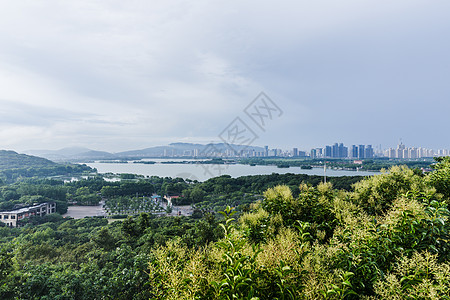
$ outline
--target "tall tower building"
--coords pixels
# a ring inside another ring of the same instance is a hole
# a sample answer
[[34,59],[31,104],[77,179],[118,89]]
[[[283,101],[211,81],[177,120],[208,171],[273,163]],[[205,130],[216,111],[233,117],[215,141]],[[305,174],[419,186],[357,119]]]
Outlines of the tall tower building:
[[351,157],[354,158],[358,158],[358,147],[356,145],[352,145],[351,153]]
[[360,159],[364,159],[365,157],[365,145],[359,145],[358,148],[358,158]]
[[348,147],[345,147],[342,142],[339,146],[340,152],[340,157],[343,158],[347,158],[348,156]]
[[373,145],[367,145],[367,147],[365,149],[365,158],[373,158],[374,156],[374,152],[372,146]]
[[330,146],[326,146],[325,149],[324,157],[334,157],[332,156],[333,154],[332,147]]
[[396,150],[393,148],[389,148],[387,151],[387,156],[390,158],[396,158]]
[[316,148],[316,152],[318,157],[323,157],[323,148]]
[[335,158],[339,157],[339,147],[338,143],[335,143],[332,147],[332,157]]
[[406,148],[406,147],[401,141],[400,144],[398,144],[396,151],[396,158],[408,158],[403,155],[405,154],[403,150],[407,149]]
[[344,147],[343,143],[340,143],[338,146],[338,157],[340,158],[344,157]]
[[410,159],[414,159],[418,158],[418,149],[414,147],[410,148],[408,150],[408,156]]

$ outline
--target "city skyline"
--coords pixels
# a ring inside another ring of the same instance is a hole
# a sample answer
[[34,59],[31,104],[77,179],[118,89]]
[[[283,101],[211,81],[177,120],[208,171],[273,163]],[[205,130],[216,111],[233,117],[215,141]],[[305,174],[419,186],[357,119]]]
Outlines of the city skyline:
[[73,148],[65,148],[57,150],[35,150],[25,151],[26,154],[41,156],[46,158],[59,160],[70,157],[87,158],[115,159],[121,157],[220,157],[224,158],[243,157],[273,157],[324,158],[351,159],[360,160],[381,157],[404,159],[409,159],[426,158],[438,156],[450,156],[450,149],[433,149],[422,147],[408,146],[400,142],[396,148],[375,148],[370,144],[358,144],[344,145],[344,143],[337,142],[330,145],[325,145],[309,149],[300,147],[284,148],[271,145],[260,146],[252,145],[245,145],[221,143],[198,144],[186,143],[174,143],[164,146],[159,146],[142,149],[137,149],[121,152],[109,152],[77,147]]
[[[444,149],[432,149],[424,147],[408,147],[402,142],[399,143],[396,148],[389,147],[391,148],[378,149],[374,148],[372,144],[352,144],[351,148],[341,143],[336,142],[332,145],[326,145],[322,147],[315,147],[310,149],[310,151],[297,147],[290,148],[293,150],[281,149],[275,148],[274,150],[267,146],[271,151],[276,150],[275,153],[282,153],[286,156],[301,157],[328,158],[340,158],[363,159],[379,157],[400,158],[411,159],[438,156],[450,156],[450,148]],[[268,156],[278,156],[276,155],[265,155]],[[303,153],[303,155],[299,155],[299,153]]]

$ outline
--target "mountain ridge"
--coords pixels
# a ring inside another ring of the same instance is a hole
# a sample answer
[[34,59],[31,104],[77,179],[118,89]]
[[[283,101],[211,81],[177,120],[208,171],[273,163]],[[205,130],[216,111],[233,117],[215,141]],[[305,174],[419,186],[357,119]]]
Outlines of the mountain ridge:
[[128,150],[114,153],[105,151],[94,150],[82,147],[70,147],[57,150],[30,150],[24,151],[25,154],[34,155],[54,161],[76,161],[105,159],[142,158],[151,158],[173,156],[181,157],[186,156],[198,156],[207,155],[216,152],[224,152],[227,150],[233,150],[238,152],[242,150],[253,150],[259,152],[264,151],[264,148],[257,146],[248,146],[220,143],[213,143],[205,144],[191,143],[175,142],[165,146],[155,146],[142,149]]
[[55,166],[58,164],[54,162],[45,158],[24,154],[20,154],[14,151],[10,150],[0,150],[0,171],[12,169],[20,169],[29,168],[44,167]]

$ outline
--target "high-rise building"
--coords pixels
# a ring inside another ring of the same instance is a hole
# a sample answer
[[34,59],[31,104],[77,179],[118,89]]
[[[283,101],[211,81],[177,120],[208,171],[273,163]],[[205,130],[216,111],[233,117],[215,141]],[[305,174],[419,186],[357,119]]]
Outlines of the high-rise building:
[[343,145],[343,143],[340,143],[339,146],[339,156],[340,158],[344,158],[348,157],[348,148]]
[[264,155],[266,158],[269,154],[269,148],[266,144],[266,146],[264,146]]
[[374,152],[372,146],[373,145],[367,145],[367,147],[365,149],[365,158],[373,158],[374,156]]
[[334,158],[340,157],[339,156],[339,147],[338,143],[335,143],[332,147],[332,155],[330,155]]
[[419,158],[418,157],[418,149],[414,147],[410,148],[408,150],[408,158],[413,159]]
[[439,149],[436,154],[439,156],[448,156],[450,155],[450,151],[447,149]]
[[352,145],[351,156],[351,158],[358,158],[358,147],[356,145]]
[[317,149],[311,149],[310,154],[310,158],[315,159],[313,158],[317,158],[318,154],[317,156]]
[[420,147],[419,148],[415,147],[406,147],[401,141],[395,149],[391,148],[390,148],[385,151],[385,156],[390,157],[388,158],[409,159],[415,159],[419,158],[432,157],[436,155],[440,155],[442,153],[447,153],[443,150],[436,153],[435,153],[433,149],[428,149]]
[[358,158],[360,159],[364,159],[365,157],[365,145],[359,145],[358,148]]
[[298,153],[298,148],[293,148],[292,155],[293,153],[293,157],[295,157],[299,156]]
[[331,146],[326,146],[331,148],[331,155],[328,157],[339,158],[346,158],[348,155],[348,148],[343,145],[343,143],[335,143],[335,144]]
[[327,158],[333,157],[333,151],[331,146],[326,146],[325,149],[324,157],[329,157]]
[[400,144],[398,144],[396,151],[396,158],[400,158],[400,159],[404,158],[408,158],[403,155],[405,154],[403,150],[407,149],[406,148],[406,147],[401,141]]
[[323,152],[324,154],[323,148],[316,148],[316,152],[318,157],[323,157]]
[[390,158],[396,158],[396,150],[394,148],[390,148],[387,150],[387,154],[386,156]]

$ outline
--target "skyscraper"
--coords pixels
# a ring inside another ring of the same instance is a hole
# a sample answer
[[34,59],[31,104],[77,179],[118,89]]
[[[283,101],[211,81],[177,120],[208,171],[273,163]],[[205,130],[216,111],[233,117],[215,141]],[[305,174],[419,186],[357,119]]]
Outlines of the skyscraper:
[[335,158],[339,157],[339,147],[338,143],[335,143],[332,147],[332,157]]
[[365,145],[359,145],[358,148],[358,158],[360,159],[364,159],[365,157]]
[[373,145],[367,145],[367,147],[365,149],[365,158],[373,158],[374,156],[374,152],[372,146]]
[[342,158],[346,158],[348,155],[348,148],[343,145],[343,143],[340,143],[339,146],[339,157]]
[[353,158],[358,158],[358,147],[356,145],[352,145],[351,156]]
[[318,157],[323,157],[323,148],[316,148],[316,153]]
[[324,157],[334,157],[332,156],[333,154],[332,147],[330,146],[326,146],[325,149]]
[[387,151],[387,156],[390,158],[395,158],[396,156],[396,150],[393,148],[389,148]]
[[402,151],[406,149],[406,147],[401,141],[396,150],[396,158],[404,158],[404,151]]

